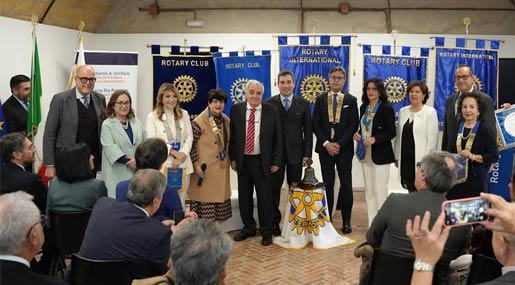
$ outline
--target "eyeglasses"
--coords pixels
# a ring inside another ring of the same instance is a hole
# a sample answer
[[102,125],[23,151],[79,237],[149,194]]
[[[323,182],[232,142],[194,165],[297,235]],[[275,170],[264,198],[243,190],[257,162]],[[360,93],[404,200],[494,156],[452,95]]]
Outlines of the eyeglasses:
[[124,101],[126,102],[118,101],[120,102],[116,102],[114,103],[118,106],[129,106],[132,104],[128,101]]
[[367,86],[366,91],[378,91],[378,88],[374,87],[368,87]]
[[455,78],[457,81],[460,80],[466,80],[471,76],[469,75],[456,75]]
[[31,226],[27,234],[28,235],[33,229],[35,227],[39,224],[44,225],[47,219],[48,218],[44,215],[40,215],[40,220]]
[[343,76],[330,76],[330,80],[331,79],[335,81],[345,80],[345,77]]
[[87,77],[78,77],[78,78],[82,84],[87,84],[88,82],[90,83],[94,83],[96,82],[96,78],[94,77],[89,78]]

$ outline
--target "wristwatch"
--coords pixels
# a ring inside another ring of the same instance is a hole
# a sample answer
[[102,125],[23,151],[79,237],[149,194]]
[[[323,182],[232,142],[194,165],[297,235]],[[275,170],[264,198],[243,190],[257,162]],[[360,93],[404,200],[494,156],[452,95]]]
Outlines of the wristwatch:
[[431,271],[431,273],[434,269],[434,265],[429,264],[424,262],[420,259],[416,259],[413,265],[413,270],[416,271]]

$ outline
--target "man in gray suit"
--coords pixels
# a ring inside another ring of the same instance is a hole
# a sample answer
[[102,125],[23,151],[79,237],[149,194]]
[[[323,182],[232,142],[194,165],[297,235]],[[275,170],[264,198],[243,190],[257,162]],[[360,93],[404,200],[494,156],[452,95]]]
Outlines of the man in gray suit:
[[[454,159],[446,152],[435,152],[425,156],[417,166],[415,177],[415,186],[418,191],[407,194],[394,193],[389,196],[375,217],[366,235],[367,242],[374,248],[379,248],[382,252],[399,257],[413,258],[415,254],[411,243],[406,233],[406,221],[418,215],[423,216],[426,210],[431,213],[430,225],[433,225],[441,210],[442,202],[446,201],[445,194],[454,184],[456,180],[456,169]],[[449,235],[442,258],[438,262],[437,270],[438,278],[444,280],[448,277],[449,263],[463,253],[469,244],[470,227],[464,226],[453,228]]]
[[[444,124],[442,143],[442,150],[448,150],[449,140],[454,140],[456,137],[456,133],[460,122],[464,121],[461,114],[461,110],[457,110],[461,94],[470,92],[474,90],[474,85],[473,72],[471,66],[467,64],[463,64],[458,66],[455,72],[455,78],[458,92],[448,97],[446,101]],[[479,92],[480,98],[483,102],[484,109],[479,116],[479,120],[483,121],[492,131],[495,135],[496,131],[496,121],[494,111],[494,106],[492,98],[488,95],[482,92]]]
[[54,95],[51,102],[46,122],[43,140],[43,162],[46,166],[46,170],[45,175],[50,179],[55,176],[55,171],[54,164],[56,151],[60,148],[80,142],[88,144],[94,157],[95,168],[95,172],[100,170],[101,160],[101,153],[100,134],[102,121],[100,117],[106,106],[105,97],[101,94],[93,91],[96,79],[93,67],[86,65],[78,67],[75,79],[76,87],[70,90]]

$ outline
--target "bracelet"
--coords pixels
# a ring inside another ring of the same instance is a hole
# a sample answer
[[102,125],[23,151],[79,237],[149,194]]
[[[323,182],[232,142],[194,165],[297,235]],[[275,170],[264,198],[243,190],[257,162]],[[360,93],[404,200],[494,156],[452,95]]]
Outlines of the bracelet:
[[413,265],[413,270],[415,271],[424,272],[422,271],[431,272],[434,270],[434,265],[424,262],[420,259],[416,259]]

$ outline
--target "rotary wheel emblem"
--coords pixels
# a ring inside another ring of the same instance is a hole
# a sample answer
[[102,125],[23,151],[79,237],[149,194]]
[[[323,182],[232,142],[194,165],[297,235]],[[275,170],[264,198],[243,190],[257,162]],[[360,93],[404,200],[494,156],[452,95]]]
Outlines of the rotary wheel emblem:
[[230,95],[231,95],[231,99],[233,103],[237,103],[245,101],[245,94],[247,83],[250,80],[247,78],[240,78],[236,80],[235,80],[231,86]]
[[193,100],[198,92],[198,86],[196,81],[193,77],[186,75],[180,75],[182,76],[178,76],[173,82],[173,84],[177,89],[179,94],[178,95],[179,102],[189,102]]
[[406,81],[400,77],[394,76],[392,76],[387,78],[384,82],[386,93],[388,96],[388,101],[392,103],[402,102],[401,101],[406,97],[406,93],[407,85]]
[[300,91],[303,98],[312,103],[315,103],[317,96],[329,89],[329,84],[325,78],[317,74],[306,76],[303,80],[300,87]]
[[291,205],[290,214],[288,219],[293,225],[292,231],[296,230],[299,235],[305,232],[305,234],[311,233],[318,236],[319,232],[319,228],[324,226],[326,222],[330,221],[329,217],[327,214],[327,206],[324,199],[324,193],[322,188],[312,189],[304,189],[304,190],[296,188],[292,190],[289,200]]
[[[483,91],[483,85],[481,81],[476,75],[472,75],[473,80],[474,90]],[[456,83],[455,83],[454,87],[454,91],[457,93],[459,90]]]

